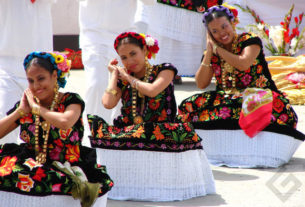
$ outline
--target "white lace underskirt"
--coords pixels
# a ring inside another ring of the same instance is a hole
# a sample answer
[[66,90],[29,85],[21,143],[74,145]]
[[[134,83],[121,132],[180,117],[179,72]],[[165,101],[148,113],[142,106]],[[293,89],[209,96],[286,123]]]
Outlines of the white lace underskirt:
[[302,142],[287,135],[263,131],[251,139],[241,130],[207,130],[197,129],[196,131],[202,139],[202,144],[210,163],[218,166],[225,165],[229,167],[252,168],[261,167],[265,168],[270,167],[276,168],[288,162]]
[[98,164],[99,163],[107,166],[107,172],[114,182],[114,186],[109,193],[108,198],[118,200],[130,200],[153,201],[166,201],[183,200],[215,193],[215,188],[213,175],[205,154],[203,150],[192,150],[178,153],[149,151],[131,150],[119,150],[97,149]]
[[[25,195],[9,192],[0,191],[0,201],[1,205],[0,206],[7,207],[80,207],[80,200],[75,200],[72,196],[60,195],[53,195],[41,197],[37,196],[33,196]],[[92,207],[106,207],[107,201],[107,194],[106,194],[101,197],[98,198]]]

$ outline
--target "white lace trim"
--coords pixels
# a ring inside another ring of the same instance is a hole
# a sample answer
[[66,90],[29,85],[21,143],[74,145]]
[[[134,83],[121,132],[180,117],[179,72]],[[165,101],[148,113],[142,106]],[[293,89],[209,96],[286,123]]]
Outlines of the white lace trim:
[[210,163],[218,166],[225,165],[231,167],[251,168],[260,167],[278,167],[288,162],[302,142],[287,135],[263,131],[251,139],[241,130],[202,130],[197,129],[196,131],[203,140],[202,143],[207,156]]
[[[70,207],[80,207],[80,200],[75,200],[72,196],[60,195],[53,195],[41,197],[37,196],[33,196],[25,195],[9,192],[0,191],[0,198],[1,206],[12,207],[55,207],[59,206]],[[107,194],[103,195],[103,196],[98,198],[92,207],[106,207],[107,201]]]
[[203,150],[193,150],[177,153],[130,150],[119,150],[97,149],[98,163],[106,165],[108,174],[114,180],[114,186],[107,196],[111,199],[120,200],[162,201],[166,201],[183,200],[215,193],[215,188],[213,175],[205,154]]

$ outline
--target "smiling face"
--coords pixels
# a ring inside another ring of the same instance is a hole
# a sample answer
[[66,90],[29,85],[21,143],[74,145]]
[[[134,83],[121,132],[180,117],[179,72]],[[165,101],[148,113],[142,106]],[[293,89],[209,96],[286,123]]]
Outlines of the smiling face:
[[54,90],[57,79],[57,74],[55,70],[51,73],[46,69],[36,64],[31,64],[26,70],[26,74],[29,86],[29,88],[33,94],[35,96],[42,102],[48,103],[52,102],[54,95]]
[[230,21],[225,16],[221,16],[223,17],[216,18],[211,21],[208,25],[208,28],[210,32],[214,38],[217,42],[217,43],[221,44],[225,46],[230,46],[233,41],[234,37],[234,30]]
[[143,71],[145,72],[145,62],[146,48],[141,49],[138,45],[130,43],[126,43],[120,45],[117,50],[118,53],[124,66],[127,70],[136,74],[140,74],[144,72]]

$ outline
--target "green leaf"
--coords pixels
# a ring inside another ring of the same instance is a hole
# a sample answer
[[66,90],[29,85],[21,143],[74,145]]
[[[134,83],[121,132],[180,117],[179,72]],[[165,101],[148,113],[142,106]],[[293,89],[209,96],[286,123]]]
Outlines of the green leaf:
[[176,132],[172,131],[174,132],[172,132],[173,138],[176,142],[179,142],[179,138],[176,133]]
[[185,133],[180,136],[181,141],[183,141],[187,135],[189,133]]

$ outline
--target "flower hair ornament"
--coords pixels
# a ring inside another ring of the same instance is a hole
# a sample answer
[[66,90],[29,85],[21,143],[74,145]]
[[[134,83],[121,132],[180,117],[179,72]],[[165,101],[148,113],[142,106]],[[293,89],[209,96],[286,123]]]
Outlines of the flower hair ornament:
[[235,25],[238,23],[239,23],[238,16],[238,10],[234,7],[226,3],[222,4],[224,5],[219,5],[210,7],[208,10],[203,13],[203,20],[202,18],[203,23],[206,23],[206,18],[214,12],[222,12],[226,13],[232,23]]
[[143,45],[147,47],[147,53],[148,51],[147,58],[150,59],[151,59],[151,57],[155,58],[155,56],[158,52],[159,50],[158,41],[149,35],[147,35],[140,33],[140,34],[133,32],[125,32],[121,34],[115,39],[114,46],[114,47],[116,50],[117,51],[120,41],[124,39],[129,37],[134,38],[140,41]]
[[59,86],[59,87],[64,88],[66,84],[66,78],[69,73],[71,66],[71,61],[67,59],[66,55],[58,52],[44,52],[36,51],[27,55],[25,59],[23,64],[26,71],[28,64],[29,64],[33,58],[41,58],[46,60],[50,62],[55,70],[57,71],[57,82]]
[[194,5],[197,9],[197,11],[202,13],[203,12],[207,11],[209,8],[217,5],[221,5],[223,2],[223,0],[191,0]]

